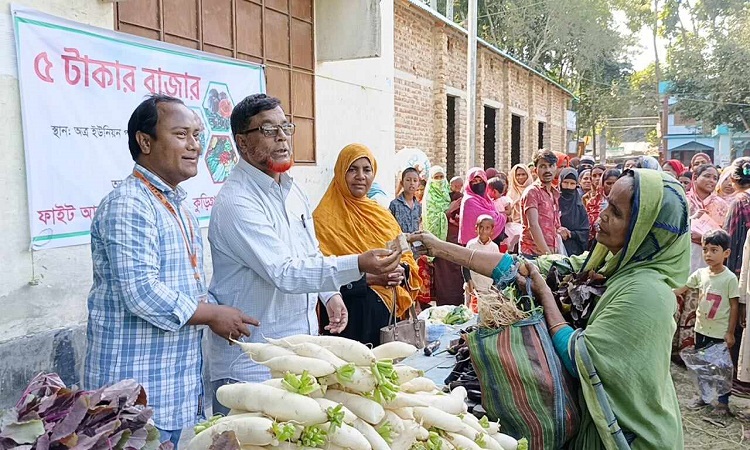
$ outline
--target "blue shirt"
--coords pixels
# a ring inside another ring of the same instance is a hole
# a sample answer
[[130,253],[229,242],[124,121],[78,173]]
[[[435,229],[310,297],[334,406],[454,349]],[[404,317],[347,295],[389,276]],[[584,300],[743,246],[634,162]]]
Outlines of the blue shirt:
[[187,195],[182,188],[173,189],[144,167],[136,165],[135,169],[164,194],[175,210],[180,212],[184,224],[192,223],[201,282],[196,281],[179,222],[141,180],[131,175],[102,200],[92,221],[91,240],[94,282],[88,298],[87,352],[84,375],[85,389],[93,389],[128,378],[134,379],[146,389],[149,406],[153,407],[155,425],[160,429],[175,430],[190,426],[203,419],[201,327],[186,325],[197,309],[199,298],[206,295],[202,256],[202,240],[197,221],[188,209],[180,206]]
[[389,209],[399,224],[403,233],[413,233],[419,230],[422,213],[422,206],[416,198],[413,199],[413,206],[411,207],[407,204],[403,194],[391,201]]
[[[305,194],[289,175],[281,173],[280,184],[263,172],[241,159],[233,170],[217,196],[213,207],[208,236],[211,246],[213,277],[209,290],[219,304],[232,306],[259,320],[260,327],[251,329],[252,335],[245,340],[253,342],[265,342],[264,337],[280,338],[296,334],[318,334],[316,310],[318,299],[326,303],[342,286],[362,278],[358,265],[358,255],[325,257],[321,254],[315,232],[311,207]],[[211,381],[228,378],[240,381],[262,381],[271,377],[269,369],[254,363],[235,346],[229,346],[226,340],[212,333],[210,337]]]

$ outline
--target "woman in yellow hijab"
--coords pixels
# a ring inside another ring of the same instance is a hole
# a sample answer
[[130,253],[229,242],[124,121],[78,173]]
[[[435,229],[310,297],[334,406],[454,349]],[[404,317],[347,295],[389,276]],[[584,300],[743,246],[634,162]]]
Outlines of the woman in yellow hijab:
[[[401,232],[399,225],[389,211],[366,196],[377,173],[377,162],[369,149],[361,144],[350,144],[340,152],[334,170],[334,177],[313,216],[319,246],[324,255],[345,255],[377,248],[385,248],[387,242],[397,237]],[[341,293],[348,310],[349,318],[347,327],[340,335],[368,344],[379,345],[379,329],[387,325],[394,302],[399,317],[405,313],[413,302],[413,296],[419,289],[421,281],[418,275],[418,267],[411,253],[405,253],[402,258],[402,266],[398,271],[381,276],[375,276],[368,274],[359,281],[342,287]],[[321,321],[323,325],[327,318],[323,317]]]

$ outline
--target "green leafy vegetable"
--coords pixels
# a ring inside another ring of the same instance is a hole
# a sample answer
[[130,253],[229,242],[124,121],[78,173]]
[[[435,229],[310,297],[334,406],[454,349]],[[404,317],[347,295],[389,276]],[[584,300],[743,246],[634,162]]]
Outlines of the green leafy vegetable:
[[327,413],[330,424],[328,432],[332,433],[338,428],[342,426],[345,415],[343,411],[343,405],[339,404],[334,408],[328,408]]
[[355,373],[356,368],[355,364],[351,363],[341,367],[337,369],[336,373],[339,380],[343,382],[351,382]]
[[300,438],[302,445],[306,447],[314,447],[321,448],[325,445],[327,437],[327,432],[321,428],[317,425],[313,425],[304,428]]
[[199,434],[201,432],[215,425],[217,421],[223,417],[221,414],[216,414],[207,420],[198,424],[194,426],[194,430],[195,434]]
[[378,433],[389,445],[393,443],[393,428],[390,422],[386,422],[375,430],[378,432]]
[[433,431],[430,431],[428,440],[427,441],[427,450],[442,450],[442,441],[439,434]]
[[317,380],[309,374],[309,372],[305,370],[302,374],[298,376],[289,372],[286,373],[282,381],[282,385],[286,390],[303,395],[307,395],[320,389],[320,386]]
[[281,423],[275,422],[272,425],[272,431],[274,435],[279,442],[283,442],[291,440],[294,435],[296,430],[293,424],[286,422]]
[[469,321],[473,316],[472,312],[464,305],[460,305],[455,307],[452,311],[447,314],[443,320],[443,323],[450,325],[456,325],[465,323]]
[[376,362],[371,365],[371,370],[376,382],[376,388],[372,395],[372,399],[381,404],[395,399],[396,395],[400,390],[398,382],[398,376],[393,366],[392,360],[384,359]]
[[487,417],[488,416],[483,416],[479,421],[479,423],[483,428],[488,429],[490,425],[489,426],[489,421]]

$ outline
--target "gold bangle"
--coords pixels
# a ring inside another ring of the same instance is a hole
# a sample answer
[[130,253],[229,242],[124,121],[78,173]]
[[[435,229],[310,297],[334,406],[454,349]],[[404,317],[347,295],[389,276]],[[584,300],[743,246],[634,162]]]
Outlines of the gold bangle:
[[473,249],[468,262],[469,269],[470,267],[474,256],[477,250],[478,249]]
[[564,326],[569,324],[566,322],[561,322],[551,326],[548,328],[550,332],[551,332],[558,328],[559,327]]

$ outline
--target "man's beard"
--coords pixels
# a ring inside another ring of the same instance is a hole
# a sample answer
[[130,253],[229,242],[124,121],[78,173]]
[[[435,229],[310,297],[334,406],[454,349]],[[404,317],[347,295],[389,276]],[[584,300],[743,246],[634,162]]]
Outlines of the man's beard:
[[266,165],[269,170],[275,173],[284,173],[288,171],[294,164],[293,158],[290,157],[288,160],[280,161],[276,161],[270,158],[266,161]]

